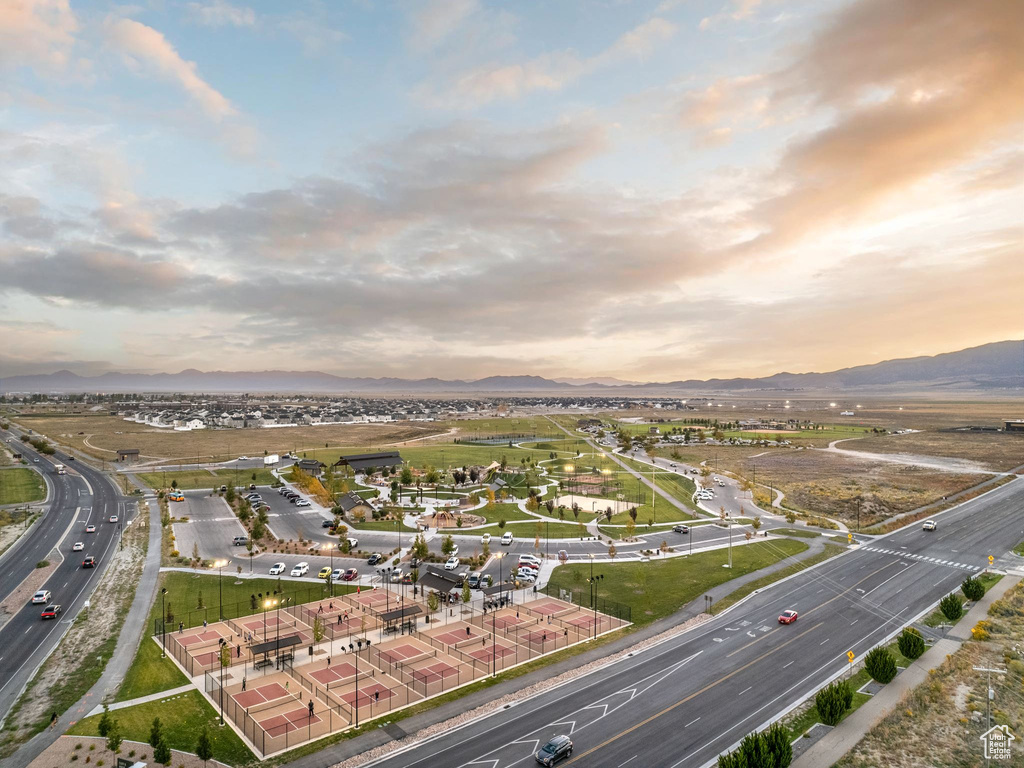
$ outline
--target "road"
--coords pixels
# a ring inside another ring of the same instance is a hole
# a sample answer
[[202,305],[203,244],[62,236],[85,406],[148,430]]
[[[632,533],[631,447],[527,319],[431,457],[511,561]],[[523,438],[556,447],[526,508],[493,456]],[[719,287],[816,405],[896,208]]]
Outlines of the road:
[[[672,768],[709,765],[747,733],[763,726],[848,667],[846,653],[852,649],[858,657],[930,607],[969,575],[986,566],[989,554],[998,557],[1023,536],[1024,482],[1018,480],[939,516],[939,529],[928,533],[916,526],[881,538],[761,592],[704,625],[593,674],[577,678],[536,697],[374,763],[389,768],[426,768],[433,765],[506,767],[528,765],[530,752],[554,734],[569,733],[576,745],[573,757],[560,765],[618,768],[630,764]],[[800,620],[789,626],[778,625],[777,616],[788,607],[800,611]]]
[[[110,515],[118,515],[120,526],[135,517],[136,501],[121,496],[103,474],[84,463],[59,451],[51,457],[39,454],[29,444],[20,442],[20,430],[0,431],[0,439],[15,438],[25,459],[43,471],[51,494],[41,522],[6,552],[0,563],[0,597],[8,597],[34,569],[38,561],[52,560],[55,551],[61,562],[42,587],[52,592],[52,602],[62,605],[62,615],[58,621],[44,621],[39,617],[43,606],[27,604],[15,613],[0,630],[0,721],[4,718],[36,668],[52,650],[97,585],[105,563],[119,536],[119,525],[107,522]],[[98,568],[83,569],[80,564],[86,555],[96,556]],[[71,546],[76,540],[87,544],[83,552],[71,552]],[[69,474],[57,476],[54,463],[64,463]],[[84,528],[90,523],[96,525],[96,533],[86,534]]]

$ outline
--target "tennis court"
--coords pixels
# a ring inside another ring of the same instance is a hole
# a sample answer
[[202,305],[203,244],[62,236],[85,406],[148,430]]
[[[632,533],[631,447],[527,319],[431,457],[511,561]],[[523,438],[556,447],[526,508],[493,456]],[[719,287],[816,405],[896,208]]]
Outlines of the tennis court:
[[523,605],[528,611],[546,616],[551,616],[555,617],[570,613],[576,610],[576,606],[558,600],[541,598],[524,604]]
[[216,643],[222,638],[229,637],[214,628],[210,627],[199,633],[192,634],[180,635],[175,638],[182,646],[186,647],[199,643]]
[[514,646],[505,645],[502,641],[498,640],[483,642],[479,648],[472,649],[467,647],[460,650],[477,659],[489,663],[493,658],[501,659],[507,656],[517,656],[517,651]]
[[256,705],[265,703],[280,698],[286,697],[290,695],[280,683],[274,682],[272,683],[237,692],[231,695],[239,705],[246,709]]
[[448,645],[457,647],[461,643],[475,639],[478,641],[484,636],[478,628],[462,621],[453,624],[449,624],[441,631],[436,632],[428,630],[424,633]]
[[386,701],[395,695],[391,689],[377,681],[373,681],[360,686],[356,689],[343,693],[331,692],[348,705],[354,705],[358,698],[358,706],[361,707],[381,701]]
[[403,663],[405,660],[422,656],[430,650],[411,643],[401,643],[396,645],[392,645],[385,648],[378,647],[378,652],[381,659],[391,664]]
[[362,606],[378,608],[381,605],[386,605],[390,602],[397,604],[399,598],[388,595],[376,590],[369,591],[345,595],[344,597],[357,603]]
[[318,682],[325,686],[335,682],[355,677],[357,671],[355,666],[347,661],[324,668],[306,673]]
[[290,711],[272,716],[264,720],[257,720],[259,726],[271,736],[275,737],[295,730],[317,724],[321,722],[321,718],[315,714],[311,716],[307,707],[299,707]]
[[413,678],[425,684],[437,682],[443,682],[450,677],[459,677],[458,668],[443,661],[430,660],[432,661],[422,662],[423,666],[410,668],[408,671]]

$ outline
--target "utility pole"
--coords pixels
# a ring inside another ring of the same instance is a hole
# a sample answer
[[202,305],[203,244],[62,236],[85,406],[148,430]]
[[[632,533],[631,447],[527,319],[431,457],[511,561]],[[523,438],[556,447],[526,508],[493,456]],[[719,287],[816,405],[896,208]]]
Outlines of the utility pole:
[[[973,671],[986,672],[987,676],[987,688],[986,703],[987,707],[986,718],[986,730],[990,730],[992,726],[991,711],[992,701],[994,697],[994,690],[991,685],[991,676],[992,672],[1002,675],[1006,673],[1006,669],[997,669],[982,667],[972,667]],[[990,758],[986,758],[986,766],[990,766]]]

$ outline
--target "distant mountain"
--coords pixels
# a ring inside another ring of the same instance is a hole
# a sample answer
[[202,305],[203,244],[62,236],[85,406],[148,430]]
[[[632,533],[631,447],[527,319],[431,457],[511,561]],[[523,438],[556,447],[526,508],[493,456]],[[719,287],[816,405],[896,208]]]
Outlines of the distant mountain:
[[408,393],[430,394],[441,393],[581,393],[632,396],[697,392],[863,390],[983,390],[997,388],[1024,388],[1024,341],[1003,341],[950,353],[893,360],[823,373],[779,373],[768,377],[677,381],[639,384],[606,377],[554,380],[532,375],[493,376],[472,381],[461,380],[343,377],[317,371],[205,372],[189,368],[177,373],[138,374],[113,372],[85,377],[64,369],[50,374],[16,376],[0,379],[0,392],[208,392],[286,392],[375,394]]

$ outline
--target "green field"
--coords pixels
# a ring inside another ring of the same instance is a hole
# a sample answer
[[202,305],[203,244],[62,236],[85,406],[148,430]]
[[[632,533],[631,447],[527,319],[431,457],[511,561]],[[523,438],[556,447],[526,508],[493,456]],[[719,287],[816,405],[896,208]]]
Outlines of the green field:
[[[111,717],[117,720],[124,739],[147,743],[153,718],[160,717],[169,748],[195,753],[198,734],[206,727],[213,749],[213,758],[233,766],[242,766],[255,762],[255,757],[232,728],[219,726],[219,715],[208,701],[196,690],[177,695],[171,699],[149,702],[111,712]],[[79,721],[67,732],[72,735],[98,736],[97,728],[101,715],[95,715]],[[148,747],[144,750],[151,757],[151,751]],[[105,751],[93,755],[110,754]],[[155,764],[152,760],[145,761]]]
[[[746,545],[733,549],[733,569],[723,567],[728,561],[728,551],[720,550],[644,563],[603,563],[594,566],[594,573],[605,576],[599,583],[598,596],[632,606],[632,621],[640,626],[673,613],[711,588],[737,577],[760,569],[807,550],[807,543],[785,539]],[[586,589],[590,565],[573,564],[556,568],[550,583],[553,589]]]
[[29,503],[43,500],[46,496],[46,490],[44,481],[40,475],[31,469],[22,467],[0,469],[0,505]]
[[169,658],[161,658],[161,648],[152,640],[147,632],[143,637],[132,664],[127,672],[115,698],[116,701],[124,701],[144,696],[188,684],[189,680]]
[[222,469],[212,472],[205,470],[195,470],[148,472],[139,473],[138,477],[150,487],[155,489],[170,488],[172,482],[176,482],[176,488],[181,490],[210,489],[224,485],[248,485],[254,482],[259,485],[270,485],[276,481],[269,469],[260,467],[256,469],[236,470]]
[[[486,533],[492,534],[492,550],[497,538],[509,530],[517,539],[531,541],[538,535],[536,525],[529,522],[510,522],[503,529],[496,525],[489,526],[469,531],[461,531],[462,535],[482,535]],[[567,523],[553,522],[543,524],[544,530],[539,534],[542,540],[548,537],[553,539],[560,538],[580,538],[579,527],[576,523]],[[455,534],[459,531],[451,531]]]

